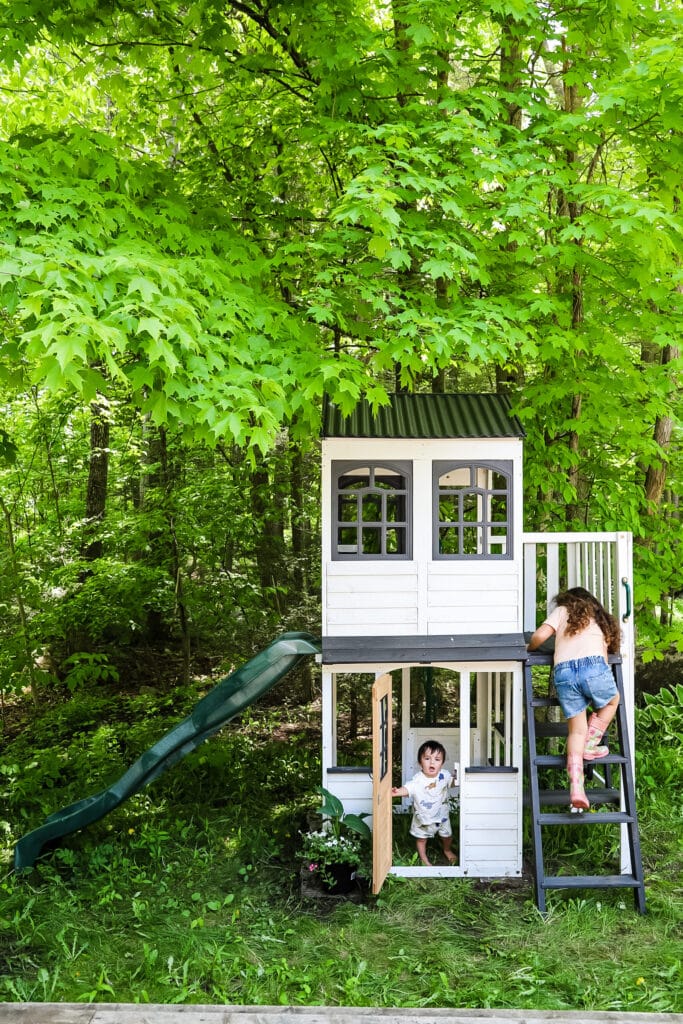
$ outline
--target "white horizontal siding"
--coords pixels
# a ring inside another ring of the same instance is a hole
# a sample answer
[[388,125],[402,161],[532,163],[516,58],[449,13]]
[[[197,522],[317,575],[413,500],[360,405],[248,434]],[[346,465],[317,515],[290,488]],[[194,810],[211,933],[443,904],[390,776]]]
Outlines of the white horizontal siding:
[[458,635],[484,633],[517,633],[517,618],[507,609],[481,603],[477,606],[429,609],[427,635],[436,635],[451,633]]
[[490,577],[486,574],[477,575],[469,574],[465,576],[453,574],[437,574],[430,572],[428,585],[430,594],[436,597],[453,594],[462,600],[462,595],[489,593],[493,587],[498,592],[510,595],[516,595],[518,588],[518,575]]
[[519,777],[517,772],[502,772],[489,771],[481,773],[471,772],[466,772],[463,780],[470,806],[477,809],[478,813],[489,813],[494,814],[500,811],[510,809],[510,800],[517,801],[518,795],[518,781]]
[[465,825],[466,836],[469,841],[476,841],[475,837],[487,835],[492,836],[495,842],[511,843],[511,833],[516,836],[517,824],[517,814],[513,807],[512,811],[508,803],[506,813],[496,813],[495,828],[491,826],[490,815],[477,815],[473,809],[469,807]]
[[417,604],[418,586],[418,574],[413,566],[409,572],[395,571],[384,564],[373,563],[371,569],[359,569],[356,562],[355,572],[346,567],[340,573],[336,567],[327,571],[325,595],[328,602],[334,599],[336,595],[371,595],[375,603],[385,603],[390,604],[395,595],[412,596],[413,603]]
[[329,625],[335,625],[346,624],[355,626],[362,623],[371,624],[383,624],[394,622],[406,625],[408,624],[417,625],[417,607],[410,608],[380,607],[375,606],[374,608],[357,608],[328,609],[327,621]]
[[417,576],[417,569],[415,561],[387,560],[370,560],[364,561],[351,560],[347,561],[332,561],[327,563],[326,567],[328,579],[337,578],[342,578],[346,576],[357,577],[364,580],[373,579],[378,575],[383,578],[389,576]]
[[432,635],[446,632],[465,633],[490,632],[515,632],[519,629],[521,618],[520,600],[521,596],[520,568],[516,562],[433,562],[428,565],[427,578],[427,634]]
[[372,828],[372,819],[373,791],[371,775],[367,771],[337,773],[327,771],[325,785],[328,790],[342,801],[345,813],[366,814],[371,816],[365,819],[368,825]]
[[472,621],[472,616],[481,618],[482,629],[477,632],[493,632],[488,626],[488,617],[491,616],[512,623],[516,622],[515,608],[500,604],[496,594],[489,594],[487,601],[484,594],[467,601],[449,599],[448,603],[433,601],[433,595],[429,595],[428,607],[430,621],[444,621],[456,614],[463,614],[467,621]]
[[418,605],[418,575],[415,564],[410,562],[375,562],[369,563],[354,563],[333,562],[328,564],[325,599],[325,634],[332,636],[412,635],[419,633]]
[[[350,591],[338,593],[334,592],[328,592],[328,610],[355,608],[376,608],[378,603],[378,593],[365,590],[364,592]],[[379,598],[383,603],[392,608],[416,608],[416,597],[414,592],[407,592],[395,591],[386,595],[386,601],[383,596]],[[380,591],[379,595],[384,595],[384,591]]]
[[495,773],[475,774],[466,772],[463,777],[461,794],[462,855],[461,859],[469,875],[484,877],[491,876],[519,875],[521,871],[521,821],[519,797],[520,773]]
[[[325,634],[330,637],[346,637],[350,636],[359,637],[391,636],[400,637],[410,637],[418,635],[415,623],[373,623],[366,620],[361,623],[347,624],[339,624],[329,623]],[[345,671],[365,672],[365,663],[360,663],[352,665],[345,665]],[[391,661],[391,668],[396,667]]]

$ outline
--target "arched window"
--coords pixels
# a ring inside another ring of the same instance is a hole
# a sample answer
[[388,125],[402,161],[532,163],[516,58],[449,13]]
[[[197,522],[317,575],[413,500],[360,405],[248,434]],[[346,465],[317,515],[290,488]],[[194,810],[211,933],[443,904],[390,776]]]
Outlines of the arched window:
[[434,496],[433,555],[435,559],[487,559],[512,557],[512,462],[487,462],[477,463],[440,461],[434,463],[433,478],[433,492]]
[[411,558],[411,547],[409,513],[410,505],[411,463],[377,463],[336,461],[332,463],[332,483],[334,504],[332,550],[332,559],[360,559]]

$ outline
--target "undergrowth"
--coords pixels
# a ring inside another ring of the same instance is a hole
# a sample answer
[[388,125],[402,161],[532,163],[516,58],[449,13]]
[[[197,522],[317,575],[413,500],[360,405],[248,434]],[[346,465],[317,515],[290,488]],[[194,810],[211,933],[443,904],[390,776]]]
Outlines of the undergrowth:
[[[314,792],[321,778],[314,709],[252,709],[116,810],[42,858],[33,871],[18,875],[10,869],[14,843],[48,814],[112,781],[191,708],[199,695],[191,690],[102,701],[102,695],[79,693],[41,718],[35,710],[22,734],[9,741],[0,760],[0,787],[7,815],[2,824],[2,873],[0,877],[0,997],[3,1001],[201,1003],[550,1009],[683,1012],[681,992],[680,793],[683,687],[652,698],[638,714],[638,795],[649,914],[640,917],[624,890],[591,891],[580,897],[553,892],[545,918],[535,908],[531,884],[485,884],[470,880],[388,879],[379,896],[360,903],[302,898],[300,886],[300,834],[317,802]],[[593,829],[579,829],[582,839],[548,851],[571,871],[585,859],[613,856]]]

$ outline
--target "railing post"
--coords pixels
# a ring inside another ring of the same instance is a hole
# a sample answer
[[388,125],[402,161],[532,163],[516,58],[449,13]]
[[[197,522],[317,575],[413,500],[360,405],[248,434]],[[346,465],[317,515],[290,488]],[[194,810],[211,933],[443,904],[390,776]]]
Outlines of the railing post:
[[535,543],[524,543],[523,548],[523,630],[533,632],[536,627],[536,601],[537,579],[537,547]]

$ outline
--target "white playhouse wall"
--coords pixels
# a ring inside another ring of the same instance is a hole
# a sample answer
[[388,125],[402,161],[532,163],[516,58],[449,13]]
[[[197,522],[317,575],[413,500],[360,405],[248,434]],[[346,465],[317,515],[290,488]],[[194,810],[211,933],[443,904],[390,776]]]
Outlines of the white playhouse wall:
[[[421,865],[393,865],[389,873],[404,876],[461,877],[519,877],[522,872],[522,792],[523,780],[522,668],[518,662],[498,662],[496,672],[482,671],[480,663],[455,663],[436,666],[458,673],[460,678],[461,727],[410,727],[410,667],[402,665],[385,665],[374,669],[375,676],[399,667],[402,671],[401,781],[405,782],[417,771],[416,751],[422,741],[429,738],[443,742],[449,754],[447,766],[457,779],[458,786],[454,793],[459,808],[451,817],[459,853],[458,864],[425,868]],[[323,672],[323,785],[341,800],[346,812],[367,814],[367,824],[373,827],[373,778],[369,767],[336,767],[336,673],[325,668]],[[500,718],[502,701],[506,705],[507,739],[506,764],[499,764],[491,729],[492,721]],[[477,685],[478,718],[484,719],[475,727],[461,726],[471,720],[470,705],[473,680]],[[368,667],[357,665],[346,668],[356,671]],[[405,812],[411,801],[404,799],[402,805]]]
[[[355,438],[326,438],[322,446],[323,634],[329,636],[433,635],[519,632],[522,627],[522,441],[515,438],[422,440]],[[360,460],[368,463],[406,461],[412,462],[412,559],[331,560],[332,541],[331,463],[337,460]],[[489,559],[433,559],[432,468],[434,461],[511,461],[513,465],[512,496],[512,557]]]

